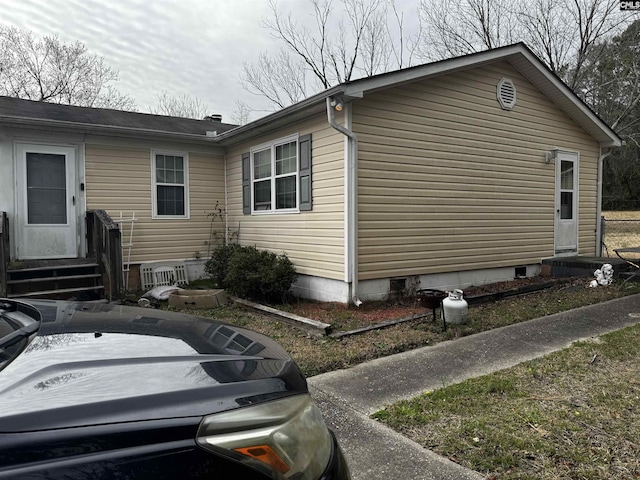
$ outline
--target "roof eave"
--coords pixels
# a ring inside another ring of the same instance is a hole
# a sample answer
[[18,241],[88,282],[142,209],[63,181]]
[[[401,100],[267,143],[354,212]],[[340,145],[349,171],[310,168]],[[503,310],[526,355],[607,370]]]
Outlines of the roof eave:
[[553,101],[560,108],[604,147],[620,146],[622,142],[619,136],[583,102],[522,43],[513,45],[379,75],[353,81],[333,87],[283,109],[244,125],[232,129],[214,136],[171,132],[141,128],[91,124],[56,120],[0,115],[0,124],[20,125],[37,128],[53,128],[64,131],[153,139],[160,138],[179,142],[226,146],[266,133],[313,114],[319,113],[325,109],[325,98],[340,95],[347,100],[362,98],[364,94],[387,88],[499,61],[507,61]]
[[0,115],[0,124],[11,126],[18,126],[38,128],[51,128],[71,132],[87,134],[106,135],[151,139],[162,139],[175,141],[185,143],[193,143],[213,145],[217,146],[219,136],[212,136],[210,137],[197,134],[192,134],[128,127],[104,125],[99,125],[67,121],[20,117],[5,115]]
[[392,86],[396,86],[417,81],[423,78],[430,78],[443,74],[448,74],[469,68],[504,60],[510,63],[564,111],[594,137],[603,146],[620,146],[622,142],[619,136],[582,101],[577,96],[568,86],[546,67],[530,49],[523,43],[516,44],[454,58],[354,81],[346,85],[343,93],[347,96],[356,97]]
[[217,138],[221,145],[229,145],[260,134],[276,129],[300,118],[316,112],[313,107],[317,107],[318,111],[325,109],[325,99],[329,96],[333,96],[344,92],[344,85],[338,85],[308,98],[290,106],[249,123],[220,134]]
[[[540,89],[568,115],[584,128],[604,147],[618,147],[622,145],[622,140],[616,132],[609,126],[561,80],[540,61],[531,50],[523,46],[519,51],[520,57],[514,56],[510,59],[510,63]],[[523,56],[527,59],[529,64],[537,70],[534,74],[526,70],[521,61]],[[531,77],[536,75],[540,75],[540,79]],[[594,128],[589,128],[588,122],[592,124]]]
[[245,125],[219,135],[220,144],[227,145],[272,130],[312,113],[311,107],[324,108],[324,99],[330,96],[341,95],[348,99],[362,98],[366,94],[387,88],[417,81],[424,78],[429,78],[500,61],[508,61],[553,101],[561,109],[604,147],[613,147],[622,145],[620,137],[583,102],[575,94],[569,87],[546,67],[528,47],[521,43],[436,62],[356,80],[334,87],[284,109]]

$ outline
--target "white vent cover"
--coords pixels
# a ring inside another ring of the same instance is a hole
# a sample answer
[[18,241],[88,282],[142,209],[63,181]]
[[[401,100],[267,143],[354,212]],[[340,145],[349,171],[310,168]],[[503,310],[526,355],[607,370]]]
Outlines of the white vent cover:
[[173,284],[180,285],[184,285],[188,283],[186,266],[184,262],[155,262],[140,265],[141,284],[143,290],[148,291],[156,286]]
[[516,103],[516,90],[515,86],[511,80],[507,78],[502,78],[497,86],[497,98],[499,103],[502,109],[509,110],[513,109]]

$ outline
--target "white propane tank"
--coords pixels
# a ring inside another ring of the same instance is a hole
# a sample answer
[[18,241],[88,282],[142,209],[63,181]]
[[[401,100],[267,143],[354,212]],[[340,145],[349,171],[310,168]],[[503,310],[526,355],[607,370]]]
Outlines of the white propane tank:
[[444,318],[446,323],[457,324],[463,324],[467,322],[468,305],[467,301],[463,299],[463,291],[459,289],[455,289],[454,291],[449,292],[449,296],[442,301]]

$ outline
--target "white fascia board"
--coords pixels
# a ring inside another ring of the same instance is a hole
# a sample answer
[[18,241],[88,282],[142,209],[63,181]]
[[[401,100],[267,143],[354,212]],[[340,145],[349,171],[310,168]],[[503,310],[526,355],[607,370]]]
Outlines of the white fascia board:
[[[558,77],[545,67],[539,59],[527,49],[521,48],[520,54],[525,58],[528,63],[526,66],[522,64],[523,59],[517,56],[511,60],[512,65],[517,69],[546,95],[551,99],[572,118],[578,123],[582,123],[576,115],[581,115],[595,126],[604,136],[596,139],[606,146],[617,147],[621,146],[621,138],[603,121],[563,82]],[[525,71],[527,66],[533,67],[537,74],[542,78],[532,78],[531,72]],[[563,105],[566,101],[570,105]],[[559,93],[562,97],[557,97]],[[554,88],[557,93],[554,93]]]
[[354,81],[345,86],[344,95],[348,97],[361,97],[363,93],[367,93],[386,88],[416,81],[473,67],[495,62],[525,50],[521,44],[511,46],[435,62],[392,72]]

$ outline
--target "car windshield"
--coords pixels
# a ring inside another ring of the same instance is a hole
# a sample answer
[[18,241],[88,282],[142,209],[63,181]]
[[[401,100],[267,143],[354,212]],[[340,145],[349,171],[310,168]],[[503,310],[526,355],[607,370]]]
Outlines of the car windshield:
[[40,324],[40,315],[36,309],[27,305],[3,300],[0,304],[0,371],[20,352],[25,348],[31,335],[37,332]]

